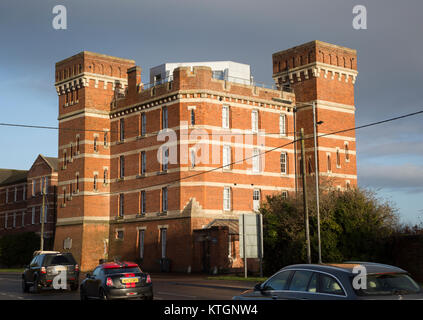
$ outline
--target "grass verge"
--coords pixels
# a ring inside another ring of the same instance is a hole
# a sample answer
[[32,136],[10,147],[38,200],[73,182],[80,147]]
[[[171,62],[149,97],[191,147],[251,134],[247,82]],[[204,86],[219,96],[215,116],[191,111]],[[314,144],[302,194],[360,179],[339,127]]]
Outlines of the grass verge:
[[2,269],[0,267],[0,273],[20,273],[24,271],[24,269],[22,268],[18,268]]

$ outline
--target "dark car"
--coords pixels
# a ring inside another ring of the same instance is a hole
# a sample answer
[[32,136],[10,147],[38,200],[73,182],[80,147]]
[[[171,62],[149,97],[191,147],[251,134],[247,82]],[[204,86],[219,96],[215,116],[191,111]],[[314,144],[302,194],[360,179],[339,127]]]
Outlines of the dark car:
[[[245,291],[241,295],[233,297],[234,300],[252,299],[257,300],[352,300],[367,300],[374,299],[383,300],[412,299],[423,300],[423,290],[410,276],[406,271],[396,267],[388,265],[364,262],[350,262],[341,264],[322,264],[318,265],[308,264],[292,265],[283,268],[264,282],[256,285],[254,289]],[[361,267],[364,271],[353,271],[355,267]],[[359,282],[357,276],[366,276]]]
[[57,280],[58,284],[62,286],[64,285],[73,291],[78,289],[79,271],[79,266],[75,260],[71,253],[62,253],[54,251],[39,251],[34,253],[34,257],[28,266],[26,266],[22,275],[22,288],[24,292],[29,292],[29,288],[33,287],[34,292],[38,293],[43,288],[52,288],[56,277],[60,278],[64,277],[66,284],[62,283],[62,280]]
[[115,299],[132,299],[136,298],[140,299],[149,300],[153,300],[153,287],[150,275],[142,271],[136,263],[128,262],[108,262],[97,266],[91,274],[87,274],[87,277],[82,282],[80,286],[80,294],[81,300],[94,299],[100,299],[104,300]]

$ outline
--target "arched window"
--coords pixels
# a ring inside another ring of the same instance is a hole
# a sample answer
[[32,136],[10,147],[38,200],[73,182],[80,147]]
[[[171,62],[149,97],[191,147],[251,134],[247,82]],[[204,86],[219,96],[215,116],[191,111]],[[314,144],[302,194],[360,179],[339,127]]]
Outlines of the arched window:
[[331,172],[331,157],[329,153],[327,156],[327,171],[330,172]]

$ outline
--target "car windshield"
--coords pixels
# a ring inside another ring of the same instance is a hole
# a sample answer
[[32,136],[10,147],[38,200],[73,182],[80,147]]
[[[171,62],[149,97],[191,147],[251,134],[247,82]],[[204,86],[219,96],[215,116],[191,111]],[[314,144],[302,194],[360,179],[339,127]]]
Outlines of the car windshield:
[[419,293],[421,289],[417,283],[407,274],[393,273],[391,274],[379,274],[367,275],[367,285],[365,289],[362,288],[358,290],[355,289],[356,293],[361,296],[380,295],[395,295],[414,294]]
[[76,264],[76,263],[72,256],[67,254],[65,255],[46,255],[44,263],[44,265],[51,265]]
[[107,268],[103,270],[105,270],[105,274],[109,275],[113,274],[128,273],[139,273],[142,271],[137,267],[132,267],[130,268]]

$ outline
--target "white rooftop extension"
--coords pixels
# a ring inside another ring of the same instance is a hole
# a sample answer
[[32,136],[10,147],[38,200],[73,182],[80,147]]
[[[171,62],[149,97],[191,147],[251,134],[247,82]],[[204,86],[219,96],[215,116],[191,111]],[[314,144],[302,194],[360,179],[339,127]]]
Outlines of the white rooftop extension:
[[156,67],[150,68],[150,83],[155,83],[160,82],[169,77],[172,77],[174,69],[181,67],[187,67],[202,66],[206,66],[211,68],[213,72],[213,77],[217,79],[240,83],[248,85],[252,83],[252,79],[250,71],[250,65],[229,61],[211,61],[209,62],[193,62],[171,63],[165,63]]

